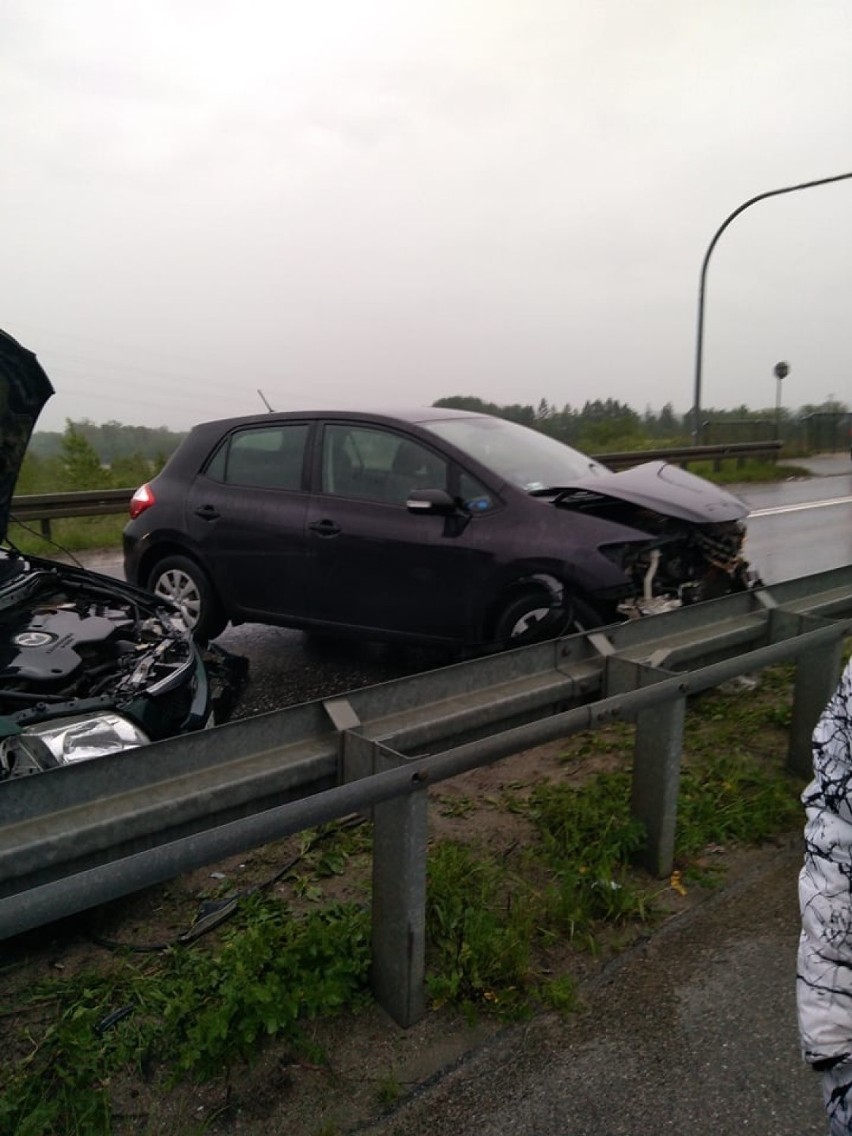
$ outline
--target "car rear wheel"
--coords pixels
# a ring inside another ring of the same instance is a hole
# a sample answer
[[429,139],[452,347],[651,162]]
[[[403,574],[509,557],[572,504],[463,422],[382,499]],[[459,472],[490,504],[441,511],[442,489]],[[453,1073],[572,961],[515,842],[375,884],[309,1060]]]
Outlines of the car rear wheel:
[[520,594],[507,603],[496,622],[495,640],[502,648],[512,648],[547,640],[600,626],[603,621],[590,605],[577,597],[567,597],[563,604],[555,606],[551,595],[539,589]]
[[203,569],[191,559],[181,556],[172,556],[160,561],[149,575],[147,585],[150,591],[175,603],[186,626],[201,640],[213,639],[224,630],[227,620],[216,597],[209,579]]

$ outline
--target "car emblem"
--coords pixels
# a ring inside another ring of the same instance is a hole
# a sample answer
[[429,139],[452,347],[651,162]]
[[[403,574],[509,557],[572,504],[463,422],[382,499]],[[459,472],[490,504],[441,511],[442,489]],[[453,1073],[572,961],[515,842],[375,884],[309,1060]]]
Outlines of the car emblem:
[[54,641],[55,636],[45,632],[33,631],[28,631],[18,635],[13,638],[13,642],[17,647],[30,648],[45,646]]

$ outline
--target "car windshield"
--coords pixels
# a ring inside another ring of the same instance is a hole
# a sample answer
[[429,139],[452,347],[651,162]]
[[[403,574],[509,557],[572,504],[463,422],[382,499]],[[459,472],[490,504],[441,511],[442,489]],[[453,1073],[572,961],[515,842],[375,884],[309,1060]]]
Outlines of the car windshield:
[[472,457],[507,481],[531,493],[568,486],[577,480],[596,475],[607,475],[611,473],[605,466],[586,455],[544,434],[504,419],[484,417],[452,418],[423,422],[422,426]]

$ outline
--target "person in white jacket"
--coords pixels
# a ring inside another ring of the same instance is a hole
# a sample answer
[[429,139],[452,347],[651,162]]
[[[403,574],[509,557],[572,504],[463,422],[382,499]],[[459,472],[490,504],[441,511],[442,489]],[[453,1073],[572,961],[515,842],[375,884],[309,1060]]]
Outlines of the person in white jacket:
[[802,923],[797,972],[797,997],[800,1034],[804,1059],[823,1075],[823,1094],[832,1136],[852,1136],[852,658],[844,669],[838,686],[819,719],[813,735],[814,777],[801,796],[806,809],[804,863],[798,880]]

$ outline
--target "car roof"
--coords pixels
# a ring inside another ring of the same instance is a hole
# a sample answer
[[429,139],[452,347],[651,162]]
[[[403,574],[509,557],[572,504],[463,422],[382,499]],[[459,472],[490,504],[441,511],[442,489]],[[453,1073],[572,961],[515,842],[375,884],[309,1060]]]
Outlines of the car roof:
[[207,433],[217,431],[222,432],[237,427],[267,424],[271,422],[325,419],[363,421],[416,425],[432,421],[459,418],[481,418],[490,416],[470,411],[431,406],[412,408],[402,407],[357,409],[312,409],[285,411],[274,411],[253,415],[207,421],[197,425],[193,429]]

